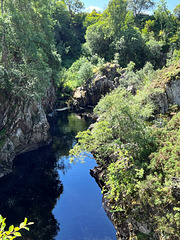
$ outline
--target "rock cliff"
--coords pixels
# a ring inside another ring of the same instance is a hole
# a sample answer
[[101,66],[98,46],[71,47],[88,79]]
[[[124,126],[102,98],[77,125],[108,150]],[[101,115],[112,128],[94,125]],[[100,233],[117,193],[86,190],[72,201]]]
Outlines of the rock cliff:
[[82,107],[94,106],[97,104],[101,97],[115,88],[119,85],[119,78],[117,78],[121,75],[118,73],[117,68],[118,70],[120,65],[107,63],[103,69],[101,74],[95,74],[84,86],[78,87],[74,93],[72,100],[69,103],[72,108],[77,110]]
[[21,153],[33,150],[43,145],[48,143],[51,139],[49,135],[49,124],[46,117],[45,110],[52,108],[55,101],[55,89],[52,85],[47,91],[45,96],[41,103],[31,99],[25,100],[15,96],[10,96],[3,92],[0,93],[0,177],[10,172],[12,168],[13,159],[17,155]]
[[[180,106],[180,61],[178,61],[177,64],[171,66],[160,71],[156,78],[152,83],[150,87],[152,91],[149,91],[151,95],[150,99],[152,99],[156,106],[157,111],[163,114],[167,112],[169,108],[170,105],[176,105]],[[151,93],[155,92],[154,93],[154,94]]]

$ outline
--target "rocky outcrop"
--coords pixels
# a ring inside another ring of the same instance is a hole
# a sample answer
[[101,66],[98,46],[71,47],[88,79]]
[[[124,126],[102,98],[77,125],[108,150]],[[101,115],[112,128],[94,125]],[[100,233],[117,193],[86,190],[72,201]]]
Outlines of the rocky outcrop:
[[94,169],[90,169],[90,174],[95,180],[97,184],[98,184],[101,189],[103,188],[104,184],[103,178],[104,172],[104,168],[102,166],[98,165],[99,166],[94,167]]
[[164,114],[168,111],[170,106],[172,105],[176,105],[180,106],[180,75],[178,80],[173,80],[167,83],[163,91],[162,92],[158,92],[154,95],[152,99],[156,106],[157,111],[163,114]]
[[72,108],[77,109],[81,108],[82,107],[95,106],[98,102],[102,96],[103,96],[115,88],[119,85],[119,78],[118,78],[120,75],[117,70],[118,70],[120,65],[107,63],[102,71],[101,75],[99,74],[95,74],[94,77],[89,80],[85,85],[78,88],[75,91],[72,99],[69,103]]
[[15,156],[21,153],[33,150],[45,144],[49,143],[51,139],[49,133],[49,126],[44,109],[48,109],[52,108],[55,101],[55,88],[51,87],[47,90],[46,97],[42,101],[42,103],[30,99],[24,100],[15,96],[9,96],[1,91],[0,96],[0,148],[1,146],[0,155],[0,177],[10,172],[12,168],[12,163]]
[[176,65],[173,65],[166,69],[162,70],[155,80],[153,81],[151,86],[152,90],[153,93],[153,89],[155,93],[151,98],[156,106],[157,111],[163,114],[167,112],[168,110],[170,105],[176,105],[180,106],[180,61],[178,61]]
[[56,88],[55,83],[52,83],[48,89],[47,90],[43,99],[42,100],[42,104],[43,108],[45,111],[46,112],[51,112],[54,108],[54,104],[56,103],[57,99],[56,92],[57,94],[57,86]]

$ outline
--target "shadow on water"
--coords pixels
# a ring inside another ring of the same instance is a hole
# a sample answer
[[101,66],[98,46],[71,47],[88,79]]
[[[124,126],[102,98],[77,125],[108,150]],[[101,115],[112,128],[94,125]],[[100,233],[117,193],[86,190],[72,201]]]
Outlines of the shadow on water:
[[28,153],[22,154],[14,159],[14,169],[12,173],[0,179],[0,214],[8,219],[6,221],[8,225],[12,224],[17,225],[24,220],[24,217],[28,217],[28,221],[32,221],[36,223],[31,228],[30,232],[23,232],[23,239],[36,240],[53,240],[61,227],[53,215],[52,211],[57,202],[57,200],[63,191],[63,186],[59,178],[59,174],[58,173],[59,169],[66,173],[67,169],[63,161],[57,162],[62,156],[68,156],[68,153],[75,141],[74,138],[78,131],[84,130],[88,127],[89,123],[75,114],[69,114],[59,113],[57,117],[50,119],[51,129],[51,133],[53,137],[53,142],[49,145]]
[[23,233],[23,239],[41,240],[45,239],[49,240],[54,238],[56,236],[59,229],[59,225],[57,221],[52,214],[52,210],[56,203],[56,199],[59,197],[63,190],[63,187],[60,181],[56,167],[56,160],[52,151],[52,147],[48,146],[26,154],[22,154],[22,155],[15,159],[15,165],[13,173],[1,179],[0,184],[0,212],[2,216],[7,218],[7,223],[16,225],[23,221],[24,217],[27,217],[29,222],[30,220],[36,223],[31,227],[31,231]]

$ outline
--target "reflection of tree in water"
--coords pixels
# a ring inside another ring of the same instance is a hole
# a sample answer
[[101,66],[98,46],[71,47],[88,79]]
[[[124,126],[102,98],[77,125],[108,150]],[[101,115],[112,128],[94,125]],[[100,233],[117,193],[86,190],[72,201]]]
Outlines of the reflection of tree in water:
[[54,239],[59,229],[59,226],[52,213],[54,207],[57,199],[63,191],[63,187],[59,179],[59,178],[56,166],[56,161],[51,146],[48,146],[19,156],[15,161],[15,167],[13,173],[5,177],[0,180],[0,213],[2,216],[7,218],[7,223],[17,225],[24,220],[24,217],[28,217],[28,221],[36,222],[31,228],[31,232],[23,232],[23,239],[40,240],[49,240]]
[[79,131],[83,131],[86,130],[92,121],[92,119],[86,119],[77,114],[73,113],[64,112],[60,112],[56,118],[52,118],[50,122],[51,126],[51,133],[53,137],[53,148],[56,153],[57,160],[58,159],[62,156],[68,156],[69,152],[69,151],[75,143],[75,137]]

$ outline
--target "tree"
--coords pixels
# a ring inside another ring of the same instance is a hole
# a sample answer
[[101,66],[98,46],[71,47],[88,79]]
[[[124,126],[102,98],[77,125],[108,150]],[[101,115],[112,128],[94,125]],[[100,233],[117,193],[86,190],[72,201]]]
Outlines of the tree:
[[127,13],[127,0],[110,0],[109,4],[108,5],[108,11],[110,19],[111,25],[113,29],[115,36],[117,36],[121,33],[120,32],[124,26],[125,21]]
[[107,20],[105,21],[100,21],[88,27],[85,36],[86,42],[83,46],[87,48],[91,55],[98,54],[98,56],[103,57],[101,58],[109,59],[109,55],[110,45],[112,41],[111,39],[112,37],[111,29]]
[[67,6],[71,16],[77,13],[80,13],[84,7],[84,3],[79,0],[63,0],[64,2]]
[[160,28],[160,36],[162,36],[162,39],[166,41],[171,37],[173,36],[177,29],[176,22],[174,17],[172,13],[168,10],[167,6],[167,2],[165,0],[161,0],[159,4],[158,3],[158,7],[155,11],[155,13],[154,15],[157,23],[159,24]]
[[68,70],[64,72],[63,77],[64,82],[64,86],[67,87],[72,90],[76,89],[78,87],[82,86],[89,78],[93,76],[93,65],[84,57],[82,57],[75,61],[72,65]]
[[134,15],[135,16],[136,16],[143,12],[144,11],[145,11],[153,7],[155,3],[154,4],[154,0],[128,0],[128,8],[133,11]]
[[120,38],[116,39],[111,46],[113,52],[114,50],[114,55],[116,56],[116,60],[117,60],[121,67],[126,67],[129,62],[132,61],[136,64],[136,68],[140,68],[144,66],[144,63],[148,60],[147,58],[148,54],[148,50],[145,44],[145,42],[141,35],[140,31],[136,28],[129,27],[122,32]]
[[173,11],[175,16],[179,19],[180,19],[180,4],[178,5],[177,5]]
[[20,97],[30,97],[41,98],[49,85],[51,80],[57,78],[57,70],[59,67],[59,55],[55,52],[54,37],[52,30],[54,24],[51,16],[50,5],[53,6],[53,2],[50,0],[41,0],[43,1],[29,0],[17,1],[1,0],[1,16],[3,14],[1,31],[2,39],[2,50],[1,48],[3,65],[6,71],[6,78],[4,81],[8,80],[11,93],[19,96]]
[[156,41],[154,37],[151,36],[149,39],[150,40],[146,42],[146,44],[149,50],[149,55],[148,57],[151,62],[151,64],[152,62],[155,68],[156,69],[162,66],[163,64],[163,60],[162,62],[163,56],[163,50],[164,42],[162,41]]
[[94,9],[91,13],[87,14],[87,15],[83,23],[83,25],[87,28],[89,26],[94,24],[99,21],[99,20],[102,15],[103,14],[99,13]]
[[66,7],[66,5],[62,2],[58,1],[55,5],[52,14],[52,16],[55,21],[54,29],[55,33],[55,37],[57,50],[58,52],[61,56],[62,61],[62,65],[66,67],[69,67],[76,58],[80,55],[81,47],[80,42],[77,36],[76,36],[72,18],[71,17],[69,12]]

